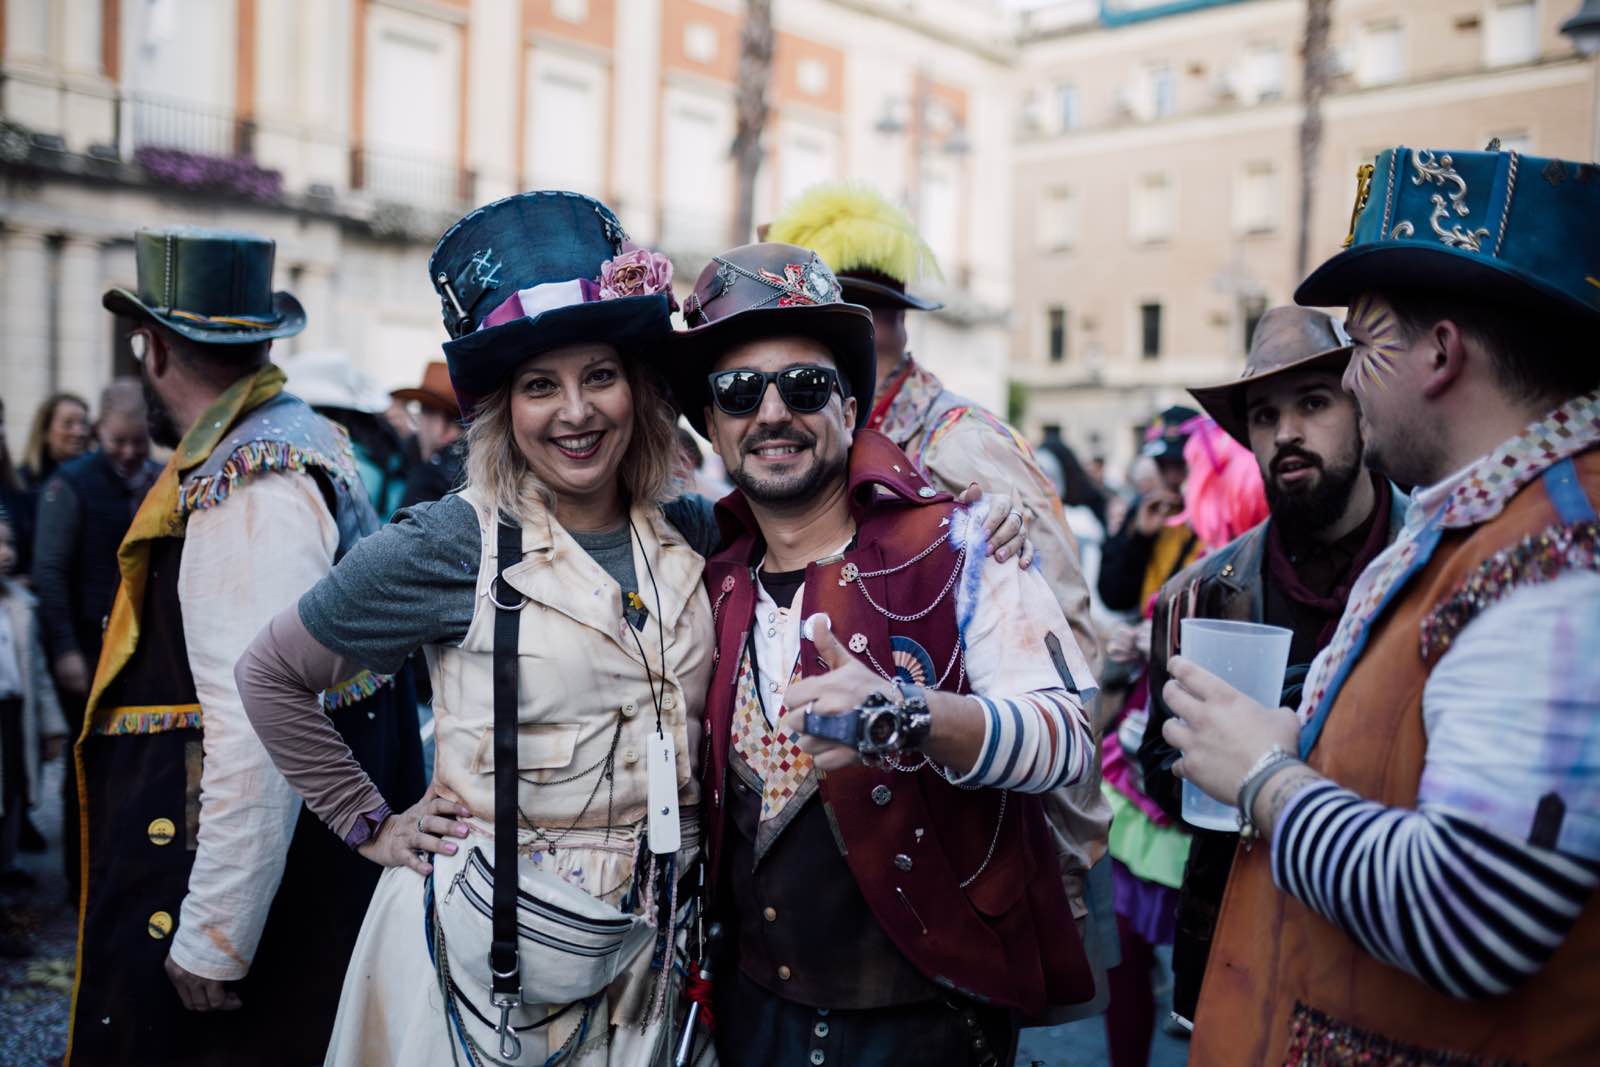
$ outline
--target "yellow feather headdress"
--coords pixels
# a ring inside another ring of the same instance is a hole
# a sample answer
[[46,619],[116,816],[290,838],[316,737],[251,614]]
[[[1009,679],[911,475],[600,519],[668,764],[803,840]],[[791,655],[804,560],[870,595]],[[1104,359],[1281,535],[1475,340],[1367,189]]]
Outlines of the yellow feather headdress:
[[852,183],[826,183],[813,186],[789,204],[770,225],[766,235],[768,241],[798,245],[815,251],[836,272],[863,270],[878,272],[907,285],[925,269],[935,277],[942,277],[932,251],[904,212],[871,187]]

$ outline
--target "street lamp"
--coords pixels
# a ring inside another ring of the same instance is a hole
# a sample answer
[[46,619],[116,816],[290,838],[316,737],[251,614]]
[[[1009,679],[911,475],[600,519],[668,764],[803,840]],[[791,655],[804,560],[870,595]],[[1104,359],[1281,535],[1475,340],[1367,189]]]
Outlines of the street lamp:
[[1579,12],[1562,24],[1560,32],[1571,39],[1580,55],[1587,57],[1600,53],[1600,0],[1585,0]]
[[[1579,54],[1585,57],[1593,57],[1600,52],[1600,0],[1584,0],[1583,5],[1575,15],[1562,24],[1561,32],[1571,40]],[[1592,156],[1600,163],[1600,62],[1596,62],[1596,86],[1594,110],[1592,116],[1594,127]]]

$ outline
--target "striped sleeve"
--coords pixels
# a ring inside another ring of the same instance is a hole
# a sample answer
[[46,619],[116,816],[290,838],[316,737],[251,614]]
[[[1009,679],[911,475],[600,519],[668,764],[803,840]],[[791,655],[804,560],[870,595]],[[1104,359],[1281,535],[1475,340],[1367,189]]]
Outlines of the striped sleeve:
[[971,770],[960,776],[948,775],[953,784],[969,787],[992,787],[1038,794],[1082,780],[1094,750],[1080,702],[1065,689],[1035,690],[1013,698],[973,697],[985,712],[985,734],[980,756]]
[[1541,969],[1568,933],[1600,880],[1600,864],[1503,836],[1445,812],[1387,808],[1324,780],[1307,786],[1292,798],[1275,828],[1272,853],[1273,877],[1279,886],[1346,932],[1370,954],[1421,979],[1439,991],[1460,999],[1501,996]]

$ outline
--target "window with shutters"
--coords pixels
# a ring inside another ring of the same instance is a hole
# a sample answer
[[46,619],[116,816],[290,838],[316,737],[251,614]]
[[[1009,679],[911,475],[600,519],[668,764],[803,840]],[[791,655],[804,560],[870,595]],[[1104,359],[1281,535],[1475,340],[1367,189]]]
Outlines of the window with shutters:
[[1064,362],[1067,354],[1067,310],[1061,306],[1050,306],[1046,311],[1047,350],[1049,361],[1056,364]]
[[1162,328],[1163,308],[1159,302],[1148,302],[1140,305],[1139,312],[1141,353],[1143,359],[1150,360],[1156,359],[1161,355],[1162,341]]

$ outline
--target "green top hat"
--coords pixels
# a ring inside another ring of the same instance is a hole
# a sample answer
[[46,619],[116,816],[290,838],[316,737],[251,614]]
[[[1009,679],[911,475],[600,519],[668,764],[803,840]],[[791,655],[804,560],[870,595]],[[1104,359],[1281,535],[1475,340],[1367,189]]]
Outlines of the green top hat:
[[271,290],[275,242],[257,235],[236,231],[188,227],[178,227],[136,232],[137,292],[113,287],[102,296],[103,306],[112,312],[155,321],[192,341],[218,345],[247,344],[298,334],[305,326],[305,311],[292,294]]
[[1386,150],[1358,171],[1356,201],[1345,249],[1312,272],[1294,293],[1297,303],[1318,306],[1347,305],[1363,291],[1391,288],[1459,291],[1465,299],[1491,297],[1524,306],[1600,318],[1600,166],[1523,155],[1519,152],[1411,149],[1402,146]]

